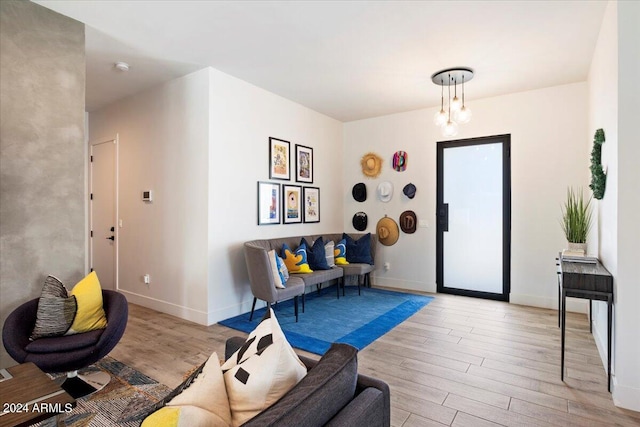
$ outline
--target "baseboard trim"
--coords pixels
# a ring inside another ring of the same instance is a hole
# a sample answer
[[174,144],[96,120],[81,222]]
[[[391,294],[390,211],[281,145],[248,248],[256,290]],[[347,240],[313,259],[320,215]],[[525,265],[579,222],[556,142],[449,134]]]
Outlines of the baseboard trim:
[[622,408],[640,412],[640,388],[636,388],[619,384],[614,376],[612,380],[612,396],[615,406]]
[[[223,320],[245,313],[250,312],[252,304],[252,298],[250,300],[231,306],[211,311],[208,314],[208,325],[211,325]],[[256,310],[265,307],[266,303],[262,300],[258,300],[256,304]],[[301,305],[300,308],[301,311]]]
[[[510,293],[510,303],[520,305],[530,306],[551,309],[558,310],[558,302],[557,298],[540,297],[538,296],[522,294],[518,294]],[[579,313],[588,313],[588,300],[572,298],[567,298],[567,311]]]
[[118,290],[125,295],[130,303],[138,304],[138,305],[172,315],[182,319],[190,321],[203,325],[207,325],[208,317],[206,312],[161,300],[122,289]]
[[372,276],[372,285],[401,290],[409,290],[423,292],[436,293],[436,288],[435,284],[431,285],[423,282],[411,281],[400,279],[387,278],[379,276]]

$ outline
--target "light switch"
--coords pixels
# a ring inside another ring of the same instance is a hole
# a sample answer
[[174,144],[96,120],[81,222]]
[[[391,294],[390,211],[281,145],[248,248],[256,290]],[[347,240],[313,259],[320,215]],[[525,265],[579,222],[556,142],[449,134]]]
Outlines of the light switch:
[[419,220],[419,227],[422,228],[428,228],[428,222],[425,220]]

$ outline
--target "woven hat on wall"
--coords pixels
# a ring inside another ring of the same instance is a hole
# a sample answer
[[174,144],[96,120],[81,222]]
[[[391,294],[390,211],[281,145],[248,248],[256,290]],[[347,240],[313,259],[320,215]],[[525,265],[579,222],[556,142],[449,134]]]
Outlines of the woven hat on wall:
[[361,160],[361,165],[363,174],[367,177],[371,178],[375,178],[380,174],[382,166],[382,158],[374,153],[371,152],[364,155]]
[[352,195],[355,200],[359,202],[364,202],[367,198],[367,192],[366,185],[363,183],[358,183],[353,186],[352,191]]
[[397,151],[393,156],[393,161],[392,163],[393,169],[399,172],[406,170],[408,157],[407,153],[404,151]]
[[382,244],[386,246],[390,246],[395,244],[399,237],[399,231],[398,224],[391,218],[386,216],[379,220],[376,226],[376,232],[378,237],[378,241]]

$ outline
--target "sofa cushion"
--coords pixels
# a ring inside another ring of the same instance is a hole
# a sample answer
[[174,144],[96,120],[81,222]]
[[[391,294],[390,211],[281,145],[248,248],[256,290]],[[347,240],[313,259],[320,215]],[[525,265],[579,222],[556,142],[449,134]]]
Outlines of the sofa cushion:
[[102,291],[99,280],[95,271],[93,271],[73,287],[70,294],[76,298],[78,307],[77,313],[71,326],[66,335],[86,332],[98,329],[104,329],[107,325],[107,320],[103,305],[103,298]]
[[142,422],[141,427],[228,427],[231,425],[215,414],[199,407],[190,405],[182,406],[166,406],[158,410],[151,414]]
[[334,343],[320,360],[299,383],[276,403],[246,423],[246,426],[285,425],[294,425],[300,427],[324,425],[338,412],[354,398],[357,380],[357,349],[347,344]]
[[288,270],[284,261],[276,252],[275,256],[279,275],[284,287],[286,286],[286,283],[290,276]]
[[305,244],[301,244],[295,251],[292,251],[288,245],[284,244],[282,248],[282,256],[289,272],[292,273],[312,273],[313,271],[310,267],[307,260],[307,249]]
[[332,241],[327,241],[324,246],[325,250],[325,258],[328,266],[332,268],[333,267],[335,267],[335,252],[334,254],[335,247],[335,243]]
[[342,238],[335,246],[334,252],[335,258],[335,264],[338,265],[346,265],[350,263],[347,260],[347,255],[346,240]]
[[194,406],[205,410],[215,415],[214,419],[219,418],[223,425],[231,425],[231,414],[224,380],[217,353],[214,352],[209,358],[201,371],[189,386],[170,401],[168,402],[167,406]]
[[77,302],[75,297],[70,297],[64,285],[60,280],[53,276],[48,276],[45,280],[38,303],[35,325],[31,334],[30,340],[35,340],[45,337],[52,337],[64,335],[68,331],[72,324],[77,312]]
[[372,265],[373,263],[373,259],[371,255],[371,233],[368,233],[356,240],[345,233],[343,236],[346,242],[346,258],[349,263],[364,263]]
[[84,333],[67,336],[46,337],[37,339],[29,343],[25,348],[26,351],[30,353],[45,353],[67,352],[93,346],[98,342],[104,330],[100,329]]
[[300,244],[301,246],[305,245],[307,249],[307,258],[310,268],[315,271],[318,270],[327,270],[331,268],[327,262],[324,245],[322,238],[319,238],[314,241],[312,245],[307,242],[305,238],[302,238]]
[[274,250],[271,250],[266,253],[269,259],[270,268],[270,272],[273,279],[274,284],[276,288],[284,289],[285,287],[286,280],[283,280],[283,278],[279,271],[278,264],[277,260],[278,256]]
[[262,321],[249,336],[244,345],[225,362],[222,367],[225,384],[231,410],[232,422],[234,426],[240,425],[254,417],[280,399],[306,375],[306,367],[297,356],[285,338],[271,307]]

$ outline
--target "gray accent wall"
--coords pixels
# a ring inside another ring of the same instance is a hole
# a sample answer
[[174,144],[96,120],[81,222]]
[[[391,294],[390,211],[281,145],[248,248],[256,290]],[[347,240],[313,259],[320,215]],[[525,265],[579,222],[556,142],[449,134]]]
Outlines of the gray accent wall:
[[[21,303],[39,296],[44,278],[50,273],[71,287],[85,274],[85,240],[85,154],[84,131],[85,87],[85,41],[83,24],[30,2],[2,0],[0,4],[0,206],[0,319],[3,325],[8,314]],[[1,347],[0,368],[16,364]]]

